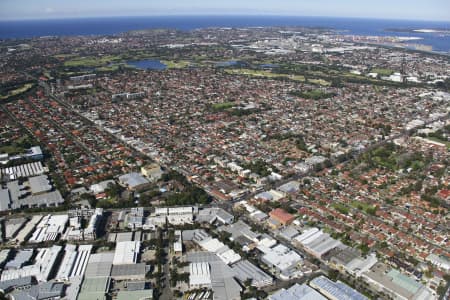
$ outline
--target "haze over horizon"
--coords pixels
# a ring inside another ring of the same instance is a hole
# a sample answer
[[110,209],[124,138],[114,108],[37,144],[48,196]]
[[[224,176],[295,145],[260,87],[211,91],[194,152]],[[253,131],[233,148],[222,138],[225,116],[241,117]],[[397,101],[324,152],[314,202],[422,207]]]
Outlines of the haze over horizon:
[[415,0],[403,0],[393,1],[383,0],[366,2],[355,0],[344,0],[340,1],[328,0],[305,1],[285,0],[256,0],[240,1],[236,0],[220,1],[194,0],[188,2],[179,0],[154,1],[134,0],[125,1],[115,0],[100,0],[94,1],[90,0],[68,1],[44,0],[39,1],[25,0],[2,0],[0,4],[0,20],[41,19],[71,18],[94,17],[172,15],[276,15],[337,17],[391,19],[440,21],[450,21],[450,1],[442,0],[419,1]]

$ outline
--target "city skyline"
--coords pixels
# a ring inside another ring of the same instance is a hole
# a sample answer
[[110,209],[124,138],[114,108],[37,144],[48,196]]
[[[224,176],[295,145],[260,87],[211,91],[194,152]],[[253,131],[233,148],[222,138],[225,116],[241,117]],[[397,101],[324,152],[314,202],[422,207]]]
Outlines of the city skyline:
[[253,1],[217,1],[213,2],[202,0],[195,0],[188,3],[179,0],[157,1],[151,1],[133,0],[125,2],[116,0],[108,1],[88,1],[84,0],[73,2],[46,0],[37,2],[28,0],[4,0],[0,5],[0,20],[74,18],[93,17],[132,16],[177,15],[279,15],[302,16],[349,17],[385,19],[425,20],[436,21],[450,21],[450,2],[441,0],[434,0],[426,2],[413,0],[409,1],[402,0],[393,2],[385,0],[370,3],[351,0],[340,1],[322,0],[312,2],[285,0],[275,1],[271,0]]

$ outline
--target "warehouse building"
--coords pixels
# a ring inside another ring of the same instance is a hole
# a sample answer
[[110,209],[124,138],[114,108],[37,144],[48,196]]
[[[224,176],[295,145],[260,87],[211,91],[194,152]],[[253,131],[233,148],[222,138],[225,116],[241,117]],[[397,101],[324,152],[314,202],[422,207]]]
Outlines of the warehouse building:
[[16,279],[22,277],[30,276],[34,276],[38,281],[43,282],[47,281],[54,268],[55,263],[62,248],[61,246],[53,246],[50,248],[40,248],[35,258],[35,261],[33,265],[29,265],[23,266],[19,269],[12,269],[4,270],[1,275],[1,280],[7,280]]
[[284,245],[278,244],[277,246],[270,248],[257,247],[263,250],[264,254],[261,259],[265,264],[274,269],[279,274],[281,279],[288,279],[297,276],[297,268],[299,264],[303,261],[302,257],[294,251]]
[[68,280],[70,277],[71,272],[77,256],[76,245],[67,244],[65,247],[65,252],[64,257],[60,264],[59,270],[56,276],[57,281],[58,280]]
[[180,230],[176,230],[174,233],[174,240],[175,240],[173,244],[173,250],[175,255],[179,255],[180,256],[182,255],[183,247],[182,238],[182,234]]
[[15,180],[21,177],[28,177],[40,175],[44,174],[45,172],[44,168],[41,162],[37,162],[29,163],[16,166],[14,166],[6,168],[2,168],[0,171],[1,175],[10,180]]
[[5,264],[10,257],[11,253],[11,250],[9,249],[3,249],[5,250],[0,250],[0,269],[2,269]]
[[78,296],[77,300],[106,300],[106,295],[109,291],[111,283],[110,277],[85,277],[81,286],[80,292]]
[[113,261],[113,265],[128,264],[134,264],[137,262],[140,251],[140,242],[138,241],[128,241],[124,242],[117,242]]
[[332,238],[329,234],[315,228],[311,228],[299,236],[293,239],[294,241],[302,245],[305,250],[312,255],[318,258],[320,258],[325,254],[336,247],[344,249],[346,247],[341,242]]
[[69,215],[47,215],[40,221],[37,227],[29,241],[31,243],[38,243],[46,241],[55,241],[64,231],[69,220]]
[[11,293],[12,299],[17,300],[25,300],[34,299],[38,300],[51,299],[58,299],[64,296],[64,284],[57,282],[44,282],[36,285],[27,286],[26,288],[22,288]]
[[363,278],[376,290],[387,293],[390,296],[395,299],[433,299],[437,299],[434,293],[427,287],[421,283],[406,275],[401,273],[397,270],[391,268],[384,263],[378,262],[368,271],[363,274]]
[[147,272],[146,264],[144,263],[136,263],[134,264],[127,264],[113,265],[112,268],[111,274],[111,278],[118,281],[123,280],[145,280],[145,276]]
[[189,276],[189,286],[191,289],[198,288],[211,287],[211,280],[210,267],[208,263],[206,262],[196,262],[194,263],[190,263],[189,268],[190,275]]
[[338,282],[334,282],[322,275],[313,279],[309,284],[309,285],[317,290],[324,295],[329,299],[334,300],[346,299],[359,300],[368,300],[368,298],[352,288],[345,284],[339,281]]
[[28,276],[19,278],[16,279],[0,281],[0,292],[5,294],[10,292],[14,289],[21,289],[29,287],[31,287],[35,282],[34,278],[31,276]]
[[34,231],[38,223],[42,220],[43,216],[41,215],[34,215],[31,220],[27,223],[26,224],[24,228],[18,233],[15,239],[17,243],[21,243],[25,241],[30,237],[31,237],[32,232]]
[[15,270],[20,269],[26,264],[30,261],[33,255],[33,249],[22,249],[17,252],[15,256],[11,261],[7,262],[4,269],[7,270]]
[[211,288],[213,292],[214,300],[240,300],[241,298],[240,293],[242,289],[240,285],[236,281],[234,278],[234,274],[233,270],[219,259],[215,254],[207,252],[196,252],[192,253],[187,253],[187,260],[192,263],[206,263],[209,265],[209,269],[211,280]]
[[149,300],[153,299],[153,290],[151,289],[145,289],[141,290],[128,290],[124,291],[122,290],[117,293],[116,300]]
[[8,240],[14,237],[23,226],[26,223],[27,219],[23,218],[13,218],[4,221],[5,234],[5,238]]
[[28,179],[28,183],[32,194],[34,195],[38,195],[49,191],[52,189],[52,185],[51,185],[47,176],[48,175],[38,175],[40,176],[31,177]]
[[114,252],[103,252],[99,253],[91,254],[90,258],[89,258],[87,267],[85,271],[85,277],[109,277],[111,273],[112,266],[114,258]]
[[235,274],[235,277],[242,283],[247,280],[251,280],[251,285],[255,287],[260,288],[273,284],[273,278],[267,274],[259,268],[247,260],[242,260],[232,266],[231,267]]
[[267,298],[270,300],[327,300],[327,298],[322,295],[318,292],[312,288],[305,284],[301,285],[297,283],[287,290],[283,288]]
[[9,191],[8,189],[1,189],[0,187],[0,211],[5,211],[10,209],[11,207],[11,200],[10,196]]
[[119,179],[119,183],[130,190],[137,191],[142,190],[150,186],[150,181],[141,175],[141,174],[133,172],[135,173],[130,173],[123,175],[118,178]]

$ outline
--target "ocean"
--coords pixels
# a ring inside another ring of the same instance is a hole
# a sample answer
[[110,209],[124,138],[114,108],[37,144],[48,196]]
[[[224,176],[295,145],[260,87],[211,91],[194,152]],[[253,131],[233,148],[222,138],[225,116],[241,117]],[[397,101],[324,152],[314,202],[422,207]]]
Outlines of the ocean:
[[281,16],[150,16],[146,17],[119,17],[97,18],[69,19],[39,20],[0,21],[0,39],[20,39],[44,36],[105,35],[111,35],[133,30],[157,28],[167,28],[183,30],[188,30],[211,27],[240,27],[263,26],[296,26],[332,28],[346,34],[363,35],[422,37],[417,43],[433,46],[433,51],[450,52],[450,34],[437,33],[391,32],[385,30],[390,28],[415,29],[441,29],[450,30],[450,22],[391,20],[347,18]]

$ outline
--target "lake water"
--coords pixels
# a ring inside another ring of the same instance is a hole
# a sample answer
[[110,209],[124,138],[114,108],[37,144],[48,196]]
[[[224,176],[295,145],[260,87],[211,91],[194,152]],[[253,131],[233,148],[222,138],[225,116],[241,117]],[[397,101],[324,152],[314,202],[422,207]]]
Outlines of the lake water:
[[164,70],[168,67],[166,65],[162,63],[158,60],[139,60],[137,61],[128,61],[127,64],[135,67],[139,69],[150,70]]

